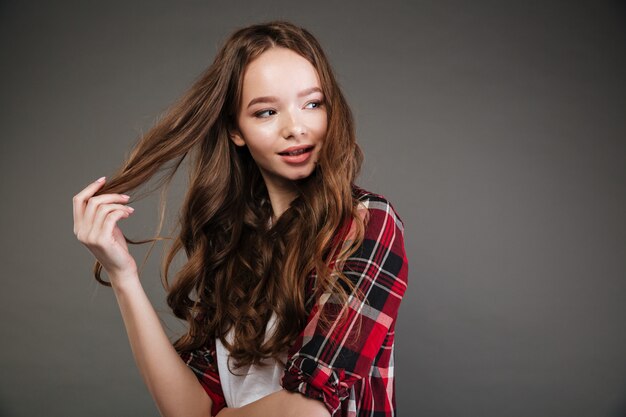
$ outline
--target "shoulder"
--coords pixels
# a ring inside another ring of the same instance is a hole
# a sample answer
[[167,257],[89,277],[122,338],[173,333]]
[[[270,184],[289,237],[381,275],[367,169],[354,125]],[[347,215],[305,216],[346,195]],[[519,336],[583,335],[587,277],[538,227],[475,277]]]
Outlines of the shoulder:
[[391,227],[398,228],[402,233],[404,230],[404,223],[391,202],[384,196],[364,189],[353,184],[352,189],[353,197],[358,201],[359,207],[359,211],[365,218],[366,230],[372,228],[379,229],[382,227]]
[[[408,269],[408,262],[404,242],[404,224],[390,201],[382,195],[357,187],[353,187],[353,195],[359,205],[358,213],[364,216],[363,240],[359,247],[346,261],[343,266],[344,272],[365,285],[369,282],[377,281],[377,289],[386,288],[400,299],[407,287]],[[365,276],[369,277],[369,281],[359,281]]]

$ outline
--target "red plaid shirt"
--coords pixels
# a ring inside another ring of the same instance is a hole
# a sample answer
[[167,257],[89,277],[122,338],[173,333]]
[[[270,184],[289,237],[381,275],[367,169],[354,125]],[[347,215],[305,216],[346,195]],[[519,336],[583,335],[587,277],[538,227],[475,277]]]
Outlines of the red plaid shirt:
[[[407,286],[408,268],[403,239],[403,223],[389,202],[383,197],[355,187],[354,190],[367,215],[364,241],[360,248],[341,265],[342,271],[354,284],[361,296],[350,296],[346,304],[339,304],[334,296],[325,293],[315,300],[314,294],[316,275],[311,273],[306,287],[308,319],[307,324],[290,348],[282,383],[283,388],[322,401],[332,416],[350,417],[369,416],[395,416],[394,361],[393,356],[395,323],[400,303]],[[213,402],[213,416],[226,405],[218,373],[214,344],[193,352],[181,353],[181,357],[194,372]],[[341,308],[347,308],[347,317],[340,325],[320,326],[318,323],[321,311],[332,313],[327,317],[336,317]]]

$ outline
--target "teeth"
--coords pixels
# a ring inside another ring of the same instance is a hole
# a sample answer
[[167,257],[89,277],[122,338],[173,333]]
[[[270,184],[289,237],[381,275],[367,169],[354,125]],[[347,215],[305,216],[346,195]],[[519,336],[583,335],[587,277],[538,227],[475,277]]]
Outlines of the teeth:
[[291,156],[295,156],[300,155],[308,151],[311,148],[304,148],[302,149],[290,152],[284,152],[283,154]]

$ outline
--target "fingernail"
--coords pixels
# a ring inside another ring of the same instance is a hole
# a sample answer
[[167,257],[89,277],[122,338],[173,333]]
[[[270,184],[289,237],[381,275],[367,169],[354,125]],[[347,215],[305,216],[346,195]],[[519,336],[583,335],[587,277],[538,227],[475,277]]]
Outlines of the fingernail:
[[104,182],[106,177],[105,178],[104,176],[96,180],[96,182],[100,183]]
[[129,195],[123,194],[120,196],[125,199],[129,199],[130,197]]
[[127,206],[127,207],[130,212],[134,212],[135,209],[133,207]]

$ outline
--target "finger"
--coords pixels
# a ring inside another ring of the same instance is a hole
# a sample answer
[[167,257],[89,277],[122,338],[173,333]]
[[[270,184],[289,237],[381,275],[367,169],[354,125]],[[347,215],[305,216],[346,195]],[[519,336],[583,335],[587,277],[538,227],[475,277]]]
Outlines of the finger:
[[113,212],[118,210],[127,212],[131,214],[134,210],[132,207],[124,205],[118,204],[101,204],[98,209],[93,220],[91,228],[91,233],[96,234],[108,233],[103,228],[106,218]]
[[91,237],[93,244],[104,248],[105,245],[111,244],[114,240],[114,235],[113,231],[116,226],[117,222],[121,219],[129,217],[132,213],[131,211],[122,209],[118,209],[112,211],[108,213],[100,228],[98,229],[97,233],[93,233],[92,237]]
[[82,223],[76,228],[76,236],[81,242],[89,245],[93,243],[93,241],[97,240],[104,218],[111,211],[119,209],[124,209],[132,212],[134,209],[121,204],[105,204],[99,206],[100,217],[98,220],[97,213],[94,214],[94,218],[88,219],[83,219]]
[[106,216],[105,220],[102,226],[102,232],[107,234],[112,235],[114,229],[116,225],[119,220],[124,218],[128,218],[133,212],[132,210],[115,210]]
[[[120,262],[125,257],[124,252],[128,253],[128,249],[125,243],[123,235],[120,237],[121,231],[114,226],[121,219],[128,217],[131,213],[126,210],[119,209],[111,211],[107,216],[107,219],[99,233],[94,235],[85,245],[103,265],[107,271],[121,267]],[[113,233],[116,229],[118,233]]]
[[104,194],[89,198],[82,219],[79,220],[79,223],[83,223],[86,225],[90,225],[95,221],[95,217],[98,210],[101,205],[116,203],[127,203],[129,200],[129,196],[121,194]]
[[73,197],[73,208],[74,228],[74,232],[77,233],[77,225],[81,220],[83,216],[85,208],[86,202],[89,198],[93,196],[98,189],[100,189],[105,182],[105,177],[102,177],[90,184]]

